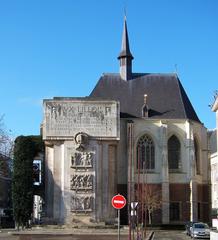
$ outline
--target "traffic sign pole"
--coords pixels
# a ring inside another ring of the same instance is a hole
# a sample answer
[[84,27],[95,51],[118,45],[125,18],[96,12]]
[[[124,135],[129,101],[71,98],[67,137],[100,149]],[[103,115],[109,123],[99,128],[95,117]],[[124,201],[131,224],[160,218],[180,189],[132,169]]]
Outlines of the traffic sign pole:
[[118,209],[118,240],[120,240],[120,209]]
[[125,208],[126,202],[126,201],[125,197],[119,194],[115,196],[114,196],[111,201],[113,207],[118,210],[118,240],[120,240],[120,208],[121,210],[124,206]]

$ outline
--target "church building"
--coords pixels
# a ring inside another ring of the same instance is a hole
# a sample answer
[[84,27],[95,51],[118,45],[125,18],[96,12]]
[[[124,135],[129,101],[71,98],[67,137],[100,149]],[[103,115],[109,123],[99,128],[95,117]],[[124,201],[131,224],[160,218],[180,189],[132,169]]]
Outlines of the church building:
[[118,57],[119,63],[119,73],[103,74],[88,97],[55,97],[51,99],[45,99],[43,104],[44,112],[44,118],[42,128],[45,145],[45,216],[48,221],[70,225],[77,224],[114,223],[116,218],[116,211],[111,204],[112,197],[118,193],[124,195],[127,200],[127,205],[121,212],[121,222],[127,224],[134,220],[140,223],[147,221],[153,224],[182,224],[188,221],[200,221],[209,222],[211,206],[210,187],[210,170],[208,152],[207,130],[199,119],[176,73],[165,74],[155,73],[133,73],[132,68],[133,55],[130,50],[126,19],[124,20],[121,51]]

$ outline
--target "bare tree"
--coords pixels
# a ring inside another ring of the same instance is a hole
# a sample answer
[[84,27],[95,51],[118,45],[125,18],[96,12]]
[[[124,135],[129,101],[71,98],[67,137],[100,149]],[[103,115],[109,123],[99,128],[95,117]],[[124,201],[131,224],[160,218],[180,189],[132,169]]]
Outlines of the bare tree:
[[1,154],[7,157],[12,157],[13,149],[13,143],[14,141],[10,133],[11,132],[7,130],[4,124],[4,115],[0,116],[0,154]]
[[12,163],[13,145],[14,142],[12,137],[9,132],[6,128],[3,121],[4,115],[0,116],[0,175],[2,175],[5,177],[11,177],[12,167]]
[[144,196],[144,203],[145,209],[148,213],[148,223],[151,224],[152,222],[152,214],[155,210],[160,209],[161,209],[162,204],[161,197],[161,193],[158,187],[150,185],[146,185],[143,196]]

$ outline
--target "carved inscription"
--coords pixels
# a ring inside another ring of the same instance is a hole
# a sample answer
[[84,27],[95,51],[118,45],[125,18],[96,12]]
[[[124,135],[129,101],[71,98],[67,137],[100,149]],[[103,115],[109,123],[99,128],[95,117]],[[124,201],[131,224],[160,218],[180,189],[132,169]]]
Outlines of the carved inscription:
[[92,101],[54,100],[44,100],[44,113],[43,136],[44,139],[55,137],[65,138],[75,136],[76,133],[80,132],[84,132],[91,136],[108,137],[119,137],[118,128],[118,120],[119,106],[117,102],[113,101]]
[[93,166],[93,153],[89,152],[76,152],[75,154],[71,156],[71,167],[74,168],[92,168]]

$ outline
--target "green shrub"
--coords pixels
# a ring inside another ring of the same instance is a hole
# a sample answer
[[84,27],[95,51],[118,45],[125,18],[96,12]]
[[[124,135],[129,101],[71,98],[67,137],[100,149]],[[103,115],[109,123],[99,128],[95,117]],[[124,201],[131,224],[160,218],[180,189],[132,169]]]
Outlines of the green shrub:
[[33,207],[33,160],[35,156],[36,156],[38,152],[43,152],[44,146],[41,136],[20,136],[15,139],[14,154],[13,168],[12,187],[12,191],[13,207],[14,217],[18,230],[21,225],[23,229],[23,227],[28,225],[28,222],[31,218]]

